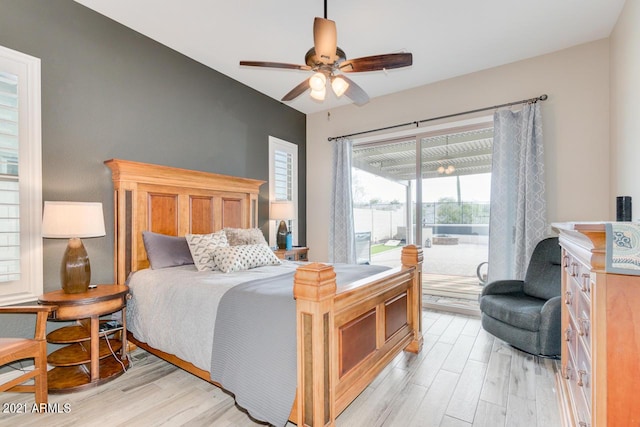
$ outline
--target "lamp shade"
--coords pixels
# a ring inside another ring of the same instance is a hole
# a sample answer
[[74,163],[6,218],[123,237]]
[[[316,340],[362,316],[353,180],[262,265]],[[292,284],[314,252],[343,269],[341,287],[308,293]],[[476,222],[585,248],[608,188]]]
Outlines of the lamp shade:
[[313,75],[309,80],[309,84],[310,88],[314,91],[321,91],[324,87],[325,89],[326,81],[326,76],[322,73],[318,72]]
[[56,201],[45,201],[43,214],[42,233],[43,237],[48,238],[85,238],[106,236],[105,229],[102,203],[98,202],[78,202]]
[[270,219],[275,220],[286,220],[295,219],[296,215],[294,206],[292,202],[286,201],[279,201],[277,202],[272,202],[271,205]]
[[349,84],[344,78],[337,76],[332,78],[332,88],[336,96],[339,97],[343,95],[348,88]]
[[326,93],[326,87],[323,87],[319,90],[311,90],[310,95],[313,99],[315,99],[319,101],[323,101],[325,99]]

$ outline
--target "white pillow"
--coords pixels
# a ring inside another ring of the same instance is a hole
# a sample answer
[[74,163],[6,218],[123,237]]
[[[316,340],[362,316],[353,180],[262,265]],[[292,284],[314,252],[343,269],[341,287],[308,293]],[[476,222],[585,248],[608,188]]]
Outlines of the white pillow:
[[216,265],[213,258],[213,254],[216,247],[228,247],[228,244],[225,232],[221,230],[217,232],[209,234],[190,234],[184,235],[188,244],[195,265],[199,271],[211,271],[216,270]]
[[218,247],[214,249],[214,262],[218,269],[226,273],[246,270],[262,266],[273,265],[279,265],[280,261],[271,249],[266,244],[256,244],[254,245],[243,245],[223,247]]

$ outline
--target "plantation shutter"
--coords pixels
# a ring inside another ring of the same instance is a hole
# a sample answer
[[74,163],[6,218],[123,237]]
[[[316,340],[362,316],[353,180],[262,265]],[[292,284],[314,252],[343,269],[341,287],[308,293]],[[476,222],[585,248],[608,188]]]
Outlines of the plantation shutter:
[[18,76],[5,72],[0,72],[0,282],[20,280],[20,211],[18,155],[19,151],[18,124]]
[[293,196],[292,184],[293,180],[293,157],[291,153],[276,149],[274,155],[275,187],[275,200],[280,201],[293,201]]

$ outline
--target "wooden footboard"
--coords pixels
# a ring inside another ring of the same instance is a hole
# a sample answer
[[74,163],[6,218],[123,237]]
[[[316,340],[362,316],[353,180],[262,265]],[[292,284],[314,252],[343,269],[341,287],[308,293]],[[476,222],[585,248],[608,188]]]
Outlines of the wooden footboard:
[[334,271],[332,266],[316,263],[298,268],[295,275],[294,296],[297,300],[298,386],[296,408],[292,413],[298,426],[317,426],[334,425],[335,419],[367,386],[402,349],[417,353],[422,346],[421,307],[421,278],[422,250],[415,246],[406,246],[401,254],[403,266],[351,284],[337,291]]

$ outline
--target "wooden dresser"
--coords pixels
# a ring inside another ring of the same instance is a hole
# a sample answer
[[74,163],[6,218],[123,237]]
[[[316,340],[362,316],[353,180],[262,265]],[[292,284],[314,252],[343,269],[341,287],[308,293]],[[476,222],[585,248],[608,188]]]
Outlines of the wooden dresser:
[[562,340],[561,368],[557,379],[563,426],[623,427],[640,426],[640,406],[638,402],[640,394],[640,276],[606,273],[605,268],[606,234],[604,223],[563,223],[552,225],[559,232],[563,258],[562,291],[564,302],[562,310]]

